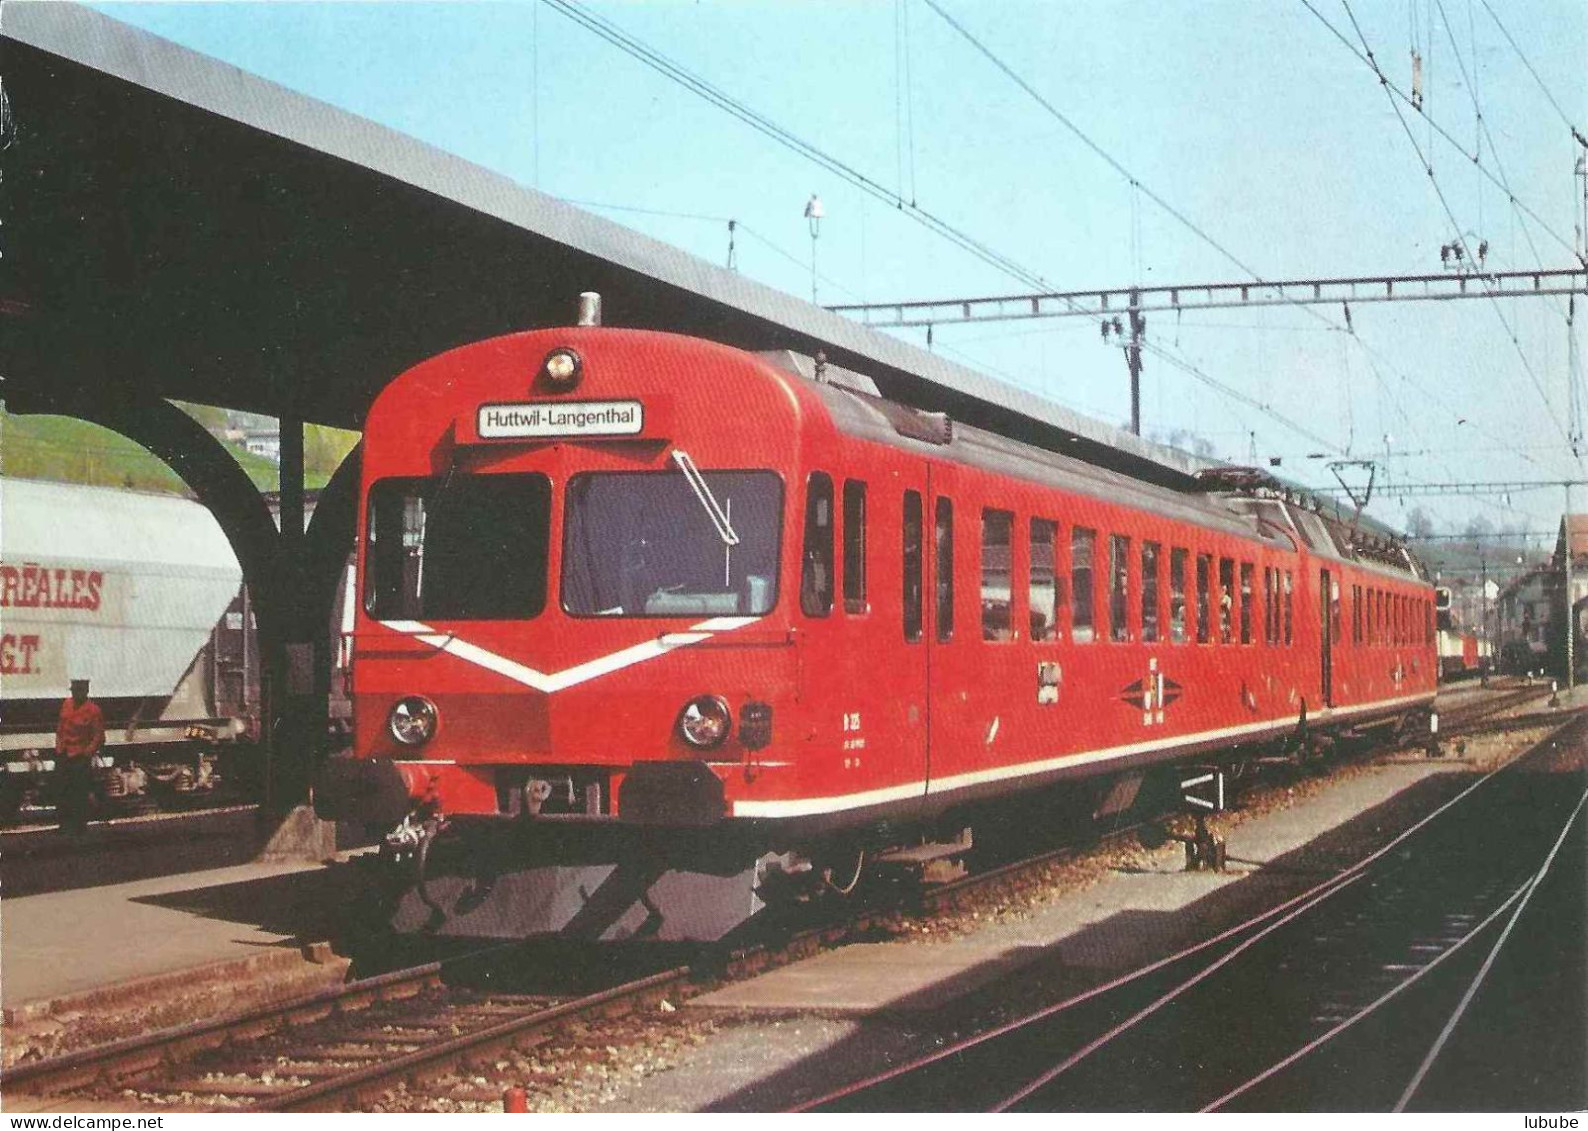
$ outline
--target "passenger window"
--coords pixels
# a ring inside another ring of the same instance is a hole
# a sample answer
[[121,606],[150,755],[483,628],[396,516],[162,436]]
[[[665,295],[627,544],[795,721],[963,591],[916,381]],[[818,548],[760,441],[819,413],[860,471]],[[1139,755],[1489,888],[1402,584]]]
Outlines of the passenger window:
[[1142,641],[1153,642],[1159,639],[1159,599],[1160,577],[1160,544],[1145,541],[1142,546]]
[[1059,639],[1060,633],[1059,616],[1062,603],[1063,580],[1058,574],[1057,539],[1058,525],[1052,521],[1033,518],[1030,522],[1030,606],[1029,613],[1031,640],[1035,642],[1047,642]]
[[866,508],[867,488],[864,482],[850,479],[845,481],[843,496],[843,590],[845,611],[850,614],[864,614],[867,610],[866,529]]
[[1233,643],[1233,606],[1235,598],[1235,580],[1234,563],[1232,559],[1221,558],[1219,562],[1219,610],[1220,642],[1226,644]]
[[922,634],[923,606],[923,511],[922,496],[916,491],[906,490],[903,500],[902,540],[903,562],[903,628],[906,641],[920,641]]
[[1265,589],[1269,606],[1268,617],[1267,640],[1272,645],[1278,645],[1281,641],[1280,582],[1278,567],[1271,567],[1265,571]]
[[1276,607],[1274,599],[1273,574],[1271,567],[1264,567],[1263,580],[1264,610],[1264,643],[1271,645],[1276,642],[1274,613]]
[[1170,638],[1173,643],[1185,643],[1188,638],[1186,588],[1186,568],[1188,557],[1188,551],[1182,548],[1173,548],[1170,554]]
[[1128,579],[1130,540],[1127,536],[1113,535],[1110,540],[1110,625],[1111,639],[1115,642],[1127,642],[1130,638],[1129,624]]
[[1242,644],[1252,644],[1253,566],[1249,563],[1240,563],[1240,639]]
[[983,639],[987,641],[1009,641],[1013,639],[1012,602],[1011,534],[1013,519],[1012,512],[983,509],[983,520],[981,558],[982,573],[980,595]]
[[935,506],[936,635],[939,642],[951,640],[954,629],[953,527],[952,501],[945,497],[938,497]]
[[1361,587],[1353,584],[1352,588],[1353,644],[1358,644],[1362,643]]
[[1077,528],[1072,531],[1071,552],[1071,568],[1073,611],[1072,638],[1077,643],[1087,643],[1095,640],[1095,596],[1094,563],[1096,532],[1088,529]]
[[833,484],[829,475],[820,471],[811,473],[808,483],[802,563],[801,607],[806,616],[825,617],[830,613],[833,602]]
[[1210,596],[1212,565],[1212,557],[1208,554],[1198,554],[1196,561],[1196,587],[1197,619],[1196,642],[1201,643],[1208,643],[1210,639]]
[[1289,615],[1291,615],[1291,578],[1289,576],[1289,570],[1285,570],[1285,643],[1289,643]]

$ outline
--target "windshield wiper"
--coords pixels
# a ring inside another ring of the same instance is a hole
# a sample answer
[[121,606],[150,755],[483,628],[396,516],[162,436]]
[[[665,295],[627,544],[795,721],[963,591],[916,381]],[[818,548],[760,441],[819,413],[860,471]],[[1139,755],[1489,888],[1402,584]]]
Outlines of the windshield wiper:
[[672,459],[680,469],[725,546],[737,546],[741,540],[731,525],[730,517],[719,504],[710,489],[703,475],[687,452],[675,448],[671,453]]

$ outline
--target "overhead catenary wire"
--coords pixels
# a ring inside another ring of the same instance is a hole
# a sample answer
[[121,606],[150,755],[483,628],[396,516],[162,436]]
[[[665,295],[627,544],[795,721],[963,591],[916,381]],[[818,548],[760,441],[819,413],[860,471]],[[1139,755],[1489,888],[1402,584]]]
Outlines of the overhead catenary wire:
[[[1469,75],[1442,0],[1436,0],[1442,21],[1462,78],[1471,98],[1480,135],[1480,144],[1485,141],[1502,189],[1510,200],[1513,214],[1520,215],[1510,181],[1488,125],[1488,121],[1482,112],[1476,81],[1476,45],[1473,46],[1474,62],[1474,74]],[[1524,219],[1522,231],[1539,269],[1545,269],[1542,256]],[[1556,309],[1566,316],[1558,296],[1552,296]],[[1481,216],[1481,187],[1480,183],[1480,234],[1482,229]],[[1474,161],[1482,173],[1481,162]]]
[[[1021,89],[1096,156],[1127,181],[1133,192],[1145,196],[1202,241],[1260,284],[1265,281],[1259,273],[1187,215],[1138,178],[1123,164],[1038,91],[1034,86],[942,7],[938,0],[922,0],[936,14],[1002,74]],[[1367,348],[1354,326],[1342,325],[1308,305],[1297,303],[1298,308],[1330,329],[1348,333]],[[1373,368],[1376,380],[1396,399],[1376,364]],[[1514,193],[1507,195],[1515,202]]]
[[[617,46],[758,130],[803,153],[814,148],[707,84],[615,28],[579,5],[576,0],[546,0],[561,13]],[[891,191],[856,170],[849,170],[864,182],[865,191],[896,204],[900,193]],[[1251,273],[1241,260],[1208,236],[1209,240],[1234,263]],[[1136,182],[1141,192],[1163,207],[1167,204],[1148,187]],[[1171,213],[1203,235],[1208,235],[1181,213],[1168,206]],[[746,231],[747,236],[762,240],[781,254],[788,255],[752,231]],[[946,15],[938,5],[927,0],[940,15]],[[931,229],[932,223],[922,217],[917,217]],[[822,158],[836,160],[816,149]],[[1327,319],[1320,319],[1326,325],[1334,325]],[[1382,384],[1383,375],[1377,375]]]
[[[1480,137],[1479,144],[1485,141],[1501,183],[1508,196],[1513,198],[1511,209],[1514,218],[1521,215],[1515,204],[1509,178],[1481,107],[1477,84],[1476,34],[1472,31],[1473,73],[1469,75],[1442,0],[1435,0],[1463,81],[1471,96]],[[1578,454],[1583,435],[1579,376],[1574,365],[1568,364],[1568,436],[1574,455]],[[1571,308],[1556,295],[1551,300],[1567,329],[1569,357],[1575,358],[1574,320]],[[1538,266],[1543,269],[1543,259],[1524,216],[1521,226],[1522,234]],[[1481,186],[1479,182],[1480,234],[1482,231]],[[1470,30],[1472,12],[1469,0],[1468,9]]]
[[[1419,142],[1408,124],[1399,104],[1389,90],[1389,83],[1378,63],[1348,0],[1340,0],[1357,34],[1370,65],[1378,76],[1398,120],[1427,175],[1437,199],[1456,233],[1455,238],[1464,250],[1468,263],[1476,263],[1457,219]],[[1528,377],[1544,403],[1549,417],[1560,431],[1569,448],[1573,447],[1569,431],[1561,422],[1542,384],[1505,317],[1499,303],[1480,274],[1477,279],[1484,288]],[[1310,8],[1309,0],[1301,0]]]
[[1479,0],[1554,109],[1580,144],[1588,146],[1588,140],[1584,139],[1582,133],[1562,107],[1559,101],[1539,74],[1487,0]]
[[[1475,157],[1443,126],[1424,110],[1416,106],[1408,95],[1386,75],[1378,64],[1354,44],[1344,32],[1318,10],[1311,0],[1298,1],[1328,30],[1345,49],[1373,71],[1380,83],[1393,98],[1421,115],[1437,135],[1465,157],[1476,164]],[[1563,237],[1532,208],[1504,186],[1495,176],[1478,164],[1483,176],[1507,194],[1509,201],[1534,221],[1537,226],[1576,258],[1588,265],[1588,258],[1584,258],[1573,243]],[[1425,158],[1425,167],[1431,167],[1431,158]]]
[[1297,434],[1337,454],[1343,451],[1338,442],[1326,438],[1279,412],[1271,406],[1213,377],[1194,364],[1178,356],[1168,349],[1149,339],[1142,339],[1142,347],[1150,353],[1229,398],[1258,411]]
[[544,0],[550,7],[592,33],[745,124],[879,200],[885,201],[929,230],[1010,277],[1041,289],[1051,286],[1045,278],[913,202],[903,202],[898,193],[844,161],[814,145],[643,43],[610,21],[589,10],[577,0]]
[[[895,0],[896,72],[896,144],[898,156],[899,201],[904,201],[906,183],[910,205],[916,205],[916,164],[913,105],[913,67],[909,15],[909,0]],[[908,158],[908,180],[906,181],[905,156],[907,152]]]
[[[992,65],[1018,86],[1061,124],[1091,152],[1127,181],[1130,186],[1144,195],[1197,237],[1255,280],[1263,282],[1262,276],[1173,204],[1139,179],[1122,163],[1093,139],[1031,84],[942,7],[937,0],[922,0],[944,21]],[[1323,317],[1315,311],[1308,311],[1316,317]]]
[[[735,218],[704,213],[637,206],[564,197],[557,197],[564,203],[584,208],[688,220],[735,226],[735,230],[760,243],[776,254],[804,270],[809,270],[809,261],[794,254],[743,221]],[[861,297],[858,292],[825,274],[818,272],[818,278],[830,286],[857,298]]]

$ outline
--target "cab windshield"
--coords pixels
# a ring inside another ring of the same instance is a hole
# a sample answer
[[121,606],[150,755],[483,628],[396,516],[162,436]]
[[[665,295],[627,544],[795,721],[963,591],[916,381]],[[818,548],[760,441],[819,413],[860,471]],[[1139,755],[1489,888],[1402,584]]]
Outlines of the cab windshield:
[[365,611],[382,620],[463,619],[528,619],[539,615],[545,606],[551,502],[551,482],[542,474],[459,474],[425,478],[391,478],[374,483],[369,495],[364,593]]
[[[776,603],[782,484],[774,473],[763,471],[709,471],[700,473],[707,491],[698,493],[681,471],[634,473],[587,473],[573,477],[567,488],[562,577],[562,605],[571,615],[631,617],[765,615]],[[734,539],[727,538],[713,517],[710,499],[720,508]]]

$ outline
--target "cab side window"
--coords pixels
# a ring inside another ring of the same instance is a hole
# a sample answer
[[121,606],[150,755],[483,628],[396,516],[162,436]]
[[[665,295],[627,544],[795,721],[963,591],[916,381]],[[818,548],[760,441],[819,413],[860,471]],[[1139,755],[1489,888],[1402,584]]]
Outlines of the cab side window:
[[824,617],[831,612],[833,601],[833,484],[830,476],[820,471],[811,473],[808,481],[800,593],[801,609],[807,616]]

